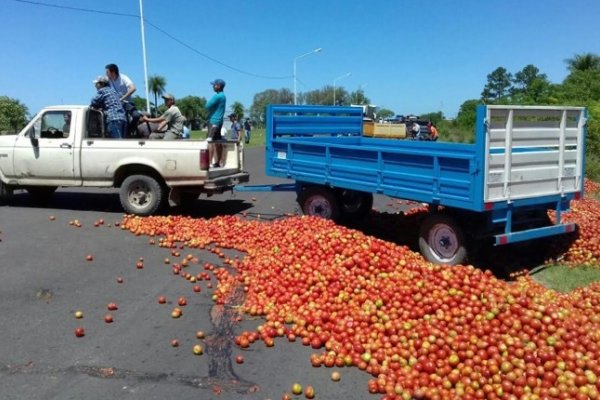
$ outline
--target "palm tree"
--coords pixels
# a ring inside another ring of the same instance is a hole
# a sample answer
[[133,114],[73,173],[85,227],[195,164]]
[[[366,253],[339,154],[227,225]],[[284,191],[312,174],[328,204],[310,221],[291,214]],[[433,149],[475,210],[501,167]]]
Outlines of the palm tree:
[[582,54],[578,54],[571,58],[565,60],[566,63],[570,72],[581,71],[586,71],[591,70],[600,69],[600,56],[592,53],[586,53]]
[[242,103],[238,101],[235,101],[231,106],[232,113],[235,114],[238,119],[238,121],[243,119],[244,115],[244,107]]
[[155,105],[155,114],[157,114],[158,106],[158,96],[162,95],[164,92],[166,84],[166,80],[163,76],[153,75],[148,78],[148,86],[150,91],[154,94],[155,100],[154,107]]

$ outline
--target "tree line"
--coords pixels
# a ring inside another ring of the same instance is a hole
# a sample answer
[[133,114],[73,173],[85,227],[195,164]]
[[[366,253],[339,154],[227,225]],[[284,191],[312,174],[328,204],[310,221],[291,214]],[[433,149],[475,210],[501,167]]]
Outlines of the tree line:
[[[513,73],[501,66],[487,75],[487,81],[482,90],[479,98],[465,100],[459,108],[456,119],[448,121],[440,110],[420,115],[422,119],[430,120],[438,125],[443,139],[464,142],[473,141],[476,109],[478,104],[555,105],[569,105],[586,106],[589,112],[586,161],[588,177],[600,181],[600,56],[592,53],[582,53],[565,60],[568,76],[560,83],[550,82],[546,74],[533,64],[526,65],[520,70]],[[231,103],[230,110],[241,119],[248,116],[258,127],[263,123],[267,104],[292,104],[295,96],[288,88],[281,89],[267,89],[254,95],[252,105],[248,108],[238,101]],[[371,102],[362,89],[351,92],[342,87],[334,87],[327,85],[322,88],[297,94],[298,104],[336,105],[367,104]],[[16,132],[25,125],[29,116],[27,107],[18,100],[0,95],[0,132]],[[191,121],[205,121],[207,117],[204,107],[207,100],[203,97],[189,95],[177,99],[177,105],[185,117]],[[149,89],[154,98],[152,114],[161,114],[165,107],[159,104],[159,98],[165,91],[167,81],[164,77],[156,75],[149,78]],[[146,99],[135,95],[133,100],[139,110],[146,109]],[[381,109],[378,115],[383,118],[395,115],[393,110]]]

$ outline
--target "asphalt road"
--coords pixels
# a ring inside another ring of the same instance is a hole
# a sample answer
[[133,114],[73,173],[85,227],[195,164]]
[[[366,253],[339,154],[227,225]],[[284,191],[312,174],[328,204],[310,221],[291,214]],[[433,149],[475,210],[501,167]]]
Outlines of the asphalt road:
[[[278,339],[274,348],[267,348],[260,342],[243,352],[232,343],[233,335],[257,326],[263,320],[246,318],[232,323],[231,307],[219,308],[211,302],[211,290],[203,283],[201,293],[193,293],[188,282],[172,274],[163,260],[170,255],[168,250],[149,245],[148,238],[135,236],[115,226],[122,214],[116,190],[77,190],[60,189],[47,206],[33,204],[26,193],[17,193],[9,206],[0,206],[0,334],[0,399],[278,399],[295,382],[314,386],[319,399],[356,399],[375,398],[367,393],[368,375],[355,368],[341,368],[342,380],[336,383],[330,380],[331,369],[311,367],[309,359],[312,350],[299,344]],[[248,218],[275,219],[298,211],[294,193],[230,193],[201,199],[186,209],[173,209],[168,212],[206,218],[223,214],[246,214]],[[263,148],[246,150],[246,165],[251,174],[251,184],[278,183],[264,175]],[[218,262],[213,253],[184,249],[182,255],[193,254],[200,262],[190,268],[197,273],[204,262]],[[375,208],[395,212],[404,205],[383,197],[375,200]],[[170,314],[178,297],[184,295],[188,301],[181,318],[173,319]],[[108,302],[115,302],[119,309],[112,312],[114,323],[104,323]],[[205,354],[196,357],[191,351],[195,343],[204,344]],[[74,328],[84,326],[86,334],[81,339],[74,336]],[[195,336],[197,330],[205,330],[207,338],[200,342]],[[165,295],[169,302],[163,306],[156,302],[159,295]],[[243,355],[246,362],[237,365],[233,360],[238,355]],[[145,268],[137,270],[136,263],[142,256]],[[74,316],[75,310],[82,310],[84,317],[78,320]],[[171,340],[177,338],[180,347],[171,347]],[[93,224],[101,218],[106,222],[97,228]],[[75,220],[81,221],[81,228],[68,224]],[[86,261],[87,254],[93,255],[93,261]],[[117,276],[123,277],[123,283],[117,283]]]

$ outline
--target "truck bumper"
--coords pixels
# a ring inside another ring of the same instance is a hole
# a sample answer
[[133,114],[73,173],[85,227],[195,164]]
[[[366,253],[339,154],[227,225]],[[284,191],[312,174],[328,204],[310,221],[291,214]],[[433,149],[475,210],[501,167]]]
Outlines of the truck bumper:
[[222,191],[227,190],[238,184],[248,182],[249,180],[249,172],[241,172],[236,174],[216,177],[211,179],[207,180],[204,185],[204,191]]
[[505,234],[495,235],[495,246],[519,242],[534,239],[573,232],[577,229],[577,225],[573,223],[568,223],[566,224],[561,224],[527,230]]

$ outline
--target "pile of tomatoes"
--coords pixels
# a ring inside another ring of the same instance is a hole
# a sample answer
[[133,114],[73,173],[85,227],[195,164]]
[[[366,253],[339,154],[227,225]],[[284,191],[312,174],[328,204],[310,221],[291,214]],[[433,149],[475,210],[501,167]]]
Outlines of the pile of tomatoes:
[[[169,248],[183,244],[188,247],[209,249],[224,257],[224,266],[213,269],[219,283],[212,298],[219,303],[227,303],[232,295],[244,289],[243,312],[264,317],[266,321],[255,331],[244,331],[234,340],[242,348],[260,340],[273,347],[276,337],[298,342],[316,349],[309,362],[315,367],[357,367],[372,375],[367,390],[386,399],[426,398],[431,399],[538,399],[597,399],[600,388],[600,286],[596,283],[565,295],[550,291],[524,276],[511,283],[497,279],[490,273],[468,266],[446,267],[431,264],[409,249],[318,218],[292,217],[269,223],[245,220],[229,216],[206,220],[175,216],[141,218],[127,215],[120,225],[135,234],[160,237],[159,245]],[[245,252],[244,258],[227,258],[221,250],[230,248]]]
[[[560,252],[561,258],[559,262],[566,265],[575,266],[600,266],[600,202],[596,199],[600,193],[600,184],[590,180],[586,179],[584,184],[585,196],[583,199],[577,200],[571,202],[571,211],[562,214],[561,219],[564,222],[575,222],[579,228],[574,238],[567,237],[559,238],[555,246],[564,250]],[[551,212],[551,219],[554,221],[557,217]]]

